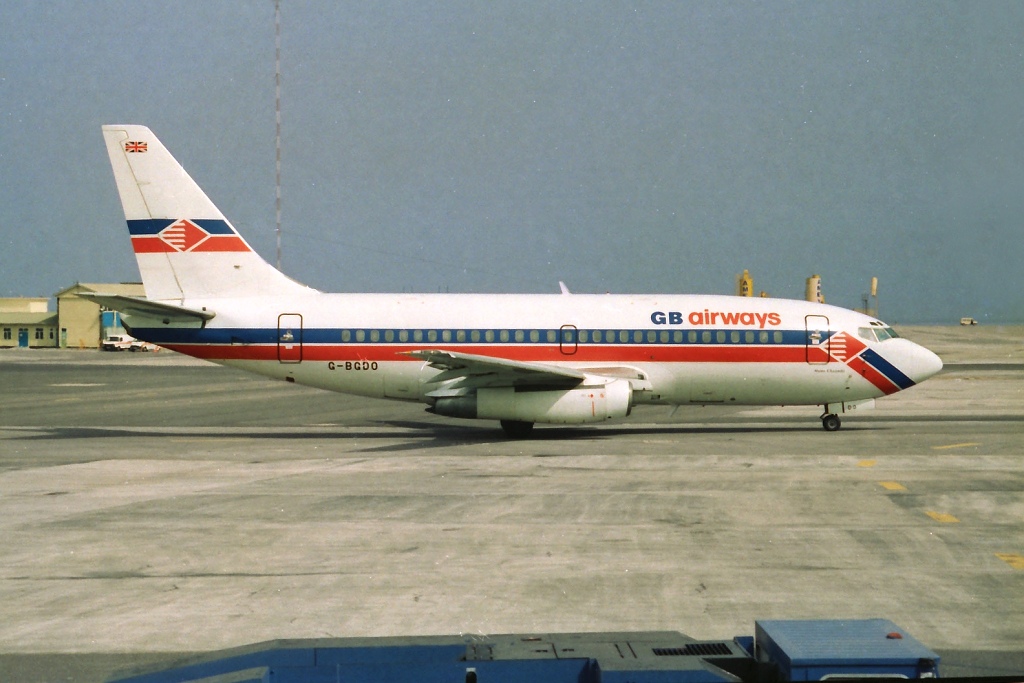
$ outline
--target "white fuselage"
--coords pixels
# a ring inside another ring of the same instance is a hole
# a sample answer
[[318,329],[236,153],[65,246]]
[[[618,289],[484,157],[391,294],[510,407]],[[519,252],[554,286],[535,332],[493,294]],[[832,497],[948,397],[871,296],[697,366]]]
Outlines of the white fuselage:
[[800,404],[817,405],[860,401],[896,392],[936,373],[941,364],[933,353],[902,338],[878,340],[874,330],[888,328],[868,316],[832,306],[801,301],[704,295],[631,296],[623,295],[326,294],[313,292],[277,297],[190,300],[182,303],[192,308],[208,307],[218,313],[203,329],[130,324],[136,336],[199,358],[314,387],[366,396],[428,402],[436,369],[404,353],[426,349],[439,349],[534,364],[563,366],[630,381],[633,403],[764,405]]

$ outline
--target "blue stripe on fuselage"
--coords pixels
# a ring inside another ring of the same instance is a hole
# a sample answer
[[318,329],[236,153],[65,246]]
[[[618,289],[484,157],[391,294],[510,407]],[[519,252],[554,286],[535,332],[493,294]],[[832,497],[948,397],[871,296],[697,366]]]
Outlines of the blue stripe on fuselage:
[[[469,329],[417,328],[301,328],[301,341],[305,344],[364,344],[406,346],[414,344],[425,348],[441,344],[540,345],[564,342],[583,346],[598,345],[721,346],[804,346],[807,337],[804,330],[772,330],[763,341],[758,334],[749,342],[745,334],[734,341],[732,334],[735,330],[700,330],[692,341],[687,333],[678,338],[673,334],[663,340],[659,330],[651,339],[648,329],[587,329],[573,330],[573,338],[559,336],[565,333],[560,329],[521,328],[503,329],[473,328]],[[158,344],[277,344],[279,332],[278,328],[137,328],[134,336]],[[601,341],[594,341],[594,331],[601,333]],[[709,339],[705,341],[703,332],[710,332]],[[624,341],[619,335],[622,331],[628,336]],[[781,332],[781,338],[775,339],[775,332]],[[580,331],[588,338],[580,340]],[[522,332],[521,338],[517,338],[517,332]]]

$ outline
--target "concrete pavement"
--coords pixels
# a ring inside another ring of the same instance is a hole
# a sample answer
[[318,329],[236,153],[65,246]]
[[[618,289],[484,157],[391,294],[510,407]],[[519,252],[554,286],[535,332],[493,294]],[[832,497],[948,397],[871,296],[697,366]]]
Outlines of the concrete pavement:
[[117,666],[274,638],[674,629],[702,639],[753,633],[754,619],[889,617],[946,657],[946,675],[1024,671],[1024,399],[1024,351],[1019,328],[951,328],[904,329],[905,335],[936,350],[948,363],[942,375],[847,419],[837,434],[822,431],[815,408],[640,410],[623,423],[593,428],[539,427],[532,441],[507,441],[494,424],[432,417],[419,406],[347,397],[266,380],[169,354],[106,354],[72,351],[2,351],[0,359],[0,680],[102,680]]

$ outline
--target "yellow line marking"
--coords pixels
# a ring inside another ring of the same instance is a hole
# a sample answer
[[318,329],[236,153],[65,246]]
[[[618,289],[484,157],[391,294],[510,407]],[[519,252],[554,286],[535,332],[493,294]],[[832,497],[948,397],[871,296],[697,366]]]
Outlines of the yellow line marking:
[[908,489],[906,487],[896,482],[887,481],[883,481],[878,483],[884,488],[891,491],[905,491]]
[[942,450],[962,448],[981,446],[981,442],[966,442],[964,443],[959,443],[932,447],[933,450]]
[[857,467],[872,467],[876,465],[876,460],[862,460],[857,463]]
[[1002,560],[1008,564],[1014,569],[1020,570],[1024,570],[1024,555],[1012,553],[996,553],[995,556]]
[[950,514],[931,511],[926,511],[927,515],[936,521],[942,523],[958,523],[961,521]]

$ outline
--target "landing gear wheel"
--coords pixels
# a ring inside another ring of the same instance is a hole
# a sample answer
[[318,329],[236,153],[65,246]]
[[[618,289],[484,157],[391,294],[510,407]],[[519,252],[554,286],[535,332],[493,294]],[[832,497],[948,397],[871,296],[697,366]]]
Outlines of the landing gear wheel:
[[836,414],[828,414],[822,417],[822,426],[827,431],[833,432],[839,430],[841,426],[841,420]]
[[513,439],[524,439],[530,436],[534,427],[534,423],[530,422],[507,420],[501,420],[500,422],[502,429],[507,436]]

